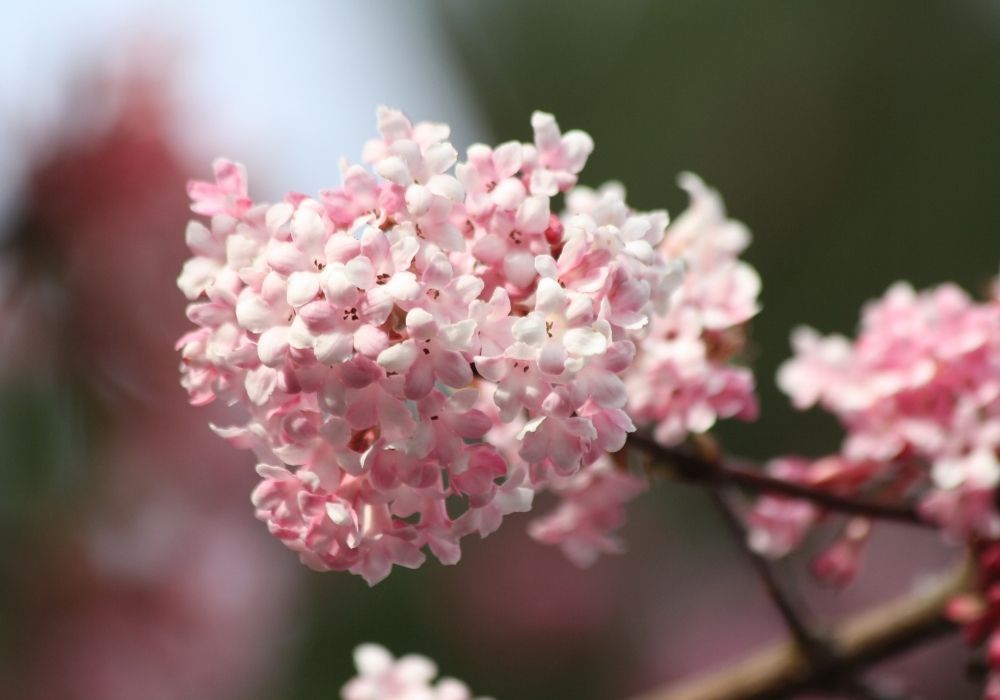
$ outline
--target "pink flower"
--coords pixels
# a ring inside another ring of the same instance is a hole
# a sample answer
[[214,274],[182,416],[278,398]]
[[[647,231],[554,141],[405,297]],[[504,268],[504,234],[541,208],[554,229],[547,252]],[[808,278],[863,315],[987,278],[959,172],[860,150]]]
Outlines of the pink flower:
[[921,513],[930,520],[939,523],[947,534],[959,541],[976,537],[992,539],[1000,537],[1000,516],[996,508],[996,488],[1000,479],[1000,465],[995,452],[982,449],[959,458],[943,458],[936,461],[931,468],[931,478],[936,489],[924,498],[920,505]]
[[378,113],[378,126],[383,139],[370,141],[364,148],[364,159],[373,165],[377,174],[404,190],[405,211],[423,236],[437,243],[446,250],[457,250],[465,246],[462,236],[450,219],[452,204],[464,199],[464,192],[457,178],[447,172],[457,161],[457,151],[446,141],[451,131],[445,124],[420,123],[415,126],[399,111],[380,106]]
[[530,188],[533,194],[552,196],[561,191],[566,191],[576,184],[576,176],[583,168],[594,147],[592,139],[584,132],[575,130],[562,134],[553,115],[543,112],[537,111],[532,114],[531,121],[535,136],[534,141],[534,148],[526,147],[523,159],[530,174]]
[[215,182],[191,181],[188,185],[188,194],[192,201],[192,210],[197,213],[209,216],[224,214],[237,218],[242,217],[253,204],[247,195],[247,178],[243,166],[221,158],[213,162]]
[[[994,303],[977,303],[956,287],[948,284],[920,293],[900,282],[889,289],[882,299],[869,303],[864,309],[859,335],[854,342],[840,336],[822,337],[810,329],[798,329],[792,337],[796,355],[778,370],[778,383],[801,409],[816,403],[838,416],[847,432],[842,451],[849,462],[882,462],[877,478],[890,481],[894,493],[902,494],[915,485],[921,490],[920,511],[955,538],[997,537],[1000,523],[994,496],[1000,473],[997,455],[1000,439],[1000,311]],[[854,488],[864,491],[873,482],[862,480]]]
[[[836,415],[846,430],[841,453],[803,466],[788,478],[843,495],[914,504],[922,517],[941,528],[946,538],[966,544],[979,554],[981,602],[954,601],[951,613],[967,624],[967,636],[975,644],[990,636],[990,650],[994,648],[1000,612],[996,606],[1000,520],[996,504],[1000,470],[1000,310],[994,300],[978,303],[952,284],[918,292],[900,282],[864,308],[857,338],[822,336],[810,329],[797,329],[793,336],[794,357],[779,369],[778,383],[800,409],[818,405]],[[866,519],[852,518],[831,546],[813,561],[813,574],[836,585],[844,585],[855,576],[872,524]],[[757,502],[750,520],[756,537],[780,546],[763,549],[779,556],[801,541],[807,522],[794,522],[791,500],[765,498]],[[1000,665],[1000,654],[989,661],[994,674]]]
[[[811,502],[783,496],[766,495],[757,499],[747,519],[749,544],[753,550],[770,557],[780,558],[798,547],[824,515],[823,510]],[[854,464],[846,461],[837,456],[831,456],[814,461],[793,457],[785,457],[773,460],[767,464],[767,471],[772,476],[796,483],[830,490],[842,494],[852,493],[855,489],[885,471],[880,465],[871,463]]]
[[798,547],[802,542],[818,519],[818,510],[813,504],[800,500],[764,495],[757,500],[747,522],[749,529],[749,545],[755,551],[773,558],[780,558]]
[[[749,544],[756,552],[779,559],[799,547],[816,525],[824,519],[826,511],[812,502],[783,496],[766,495],[757,499],[747,518]],[[820,490],[827,490],[843,496],[864,494],[882,481],[894,476],[895,467],[875,461],[852,462],[837,454],[812,461],[796,457],[784,457],[768,462],[767,469],[772,476]],[[870,522],[862,518],[852,518],[836,541],[813,561],[813,573],[820,579],[838,586],[846,585],[856,574],[871,528]],[[885,488],[891,494],[905,491],[911,482],[907,479],[899,479]]]
[[871,521],[865,518],[852,518],[848,522],[840,536],[835,542],[817,556],[812,563],[812,570],[817,579],[837,587],[844,587],[853,580],[859,570],[864,547],[871,533]]
[[750,241],[749,233],[742,225],[727,218],[720,197],[692,174],[682,175],[681,183],[692,199],[689,208],[668,227],[660,245],[661,254],[680,257],[686,265],[682,284],[670,300],[670,306],[654,318],[641,343],[635,369],[628,374],[629,412],[638,423],[653,423],[655,438],[663,444],[678,444],[690,433],[707,432],[719,418],[755,419],[758,412],[753,374],[733,362],[745,345],[743,326],[759,309],[760,280],[754,269],[737,258]]
[[850,396],[853,384],[843,382],[851,368],[852,348],[848,339],[838,335],[822,337],[813,329],[800,326],[792,332],[792,344],[796,357],[780,366],[777,376],[777,383],[780,389],[788,394],[794,406],[799,409],[809,408],[824,399],[829,392],[837,392],[832,400],[839,405],[849,405],[863,402],[863,397],[854,398]]
[[529,528],[530,535],[542,543],[559,545],[570,560],[582,567],[592,565],[600,554],[624,552],[624,544],[609,533],[623,525],[625,520],[624,505],[648,487],[644,482],[626,471],[617,468],[607,459],[602,459],[567,479],[554,481],[550,486],[560,497],[560,504],[552,513],[532,522]]
[[368,143],[364,156],[376,173],[344,165],[344,185],[322,191],[318,199],[290,193],[281,203],[253,205],[246,196],[244,176],[238,166],[220,166],[217,184],[193,187],[196,211],[213,215],[209,225],[191,223],[187,236],[193,255],[177,281],[190,302],[187,315],[198,328],[182,338],[182,382],[196,405],[219,397],[244,409],[244,422],[216,430],[235,446],[255,451],[263,480],[252,496],[258,518],[308,565],[318,570],[350,570],[374,584],[396,565],[419,567],[428,550],[446,564],[459,560],[461,537],[494,531],[505,514],[528,510],[535,492],[547,488],[553,475],[568,477],[623,446],[634,425],[625,411],[625,376],[635,357],[635,346],[676,275],[676,265],[654,247],[661,242],[667,215],[634,213],[620,198],[557,218],[551,214],[550,197],[573,186],[593,143],[581,131],[561,134],[550,115],[534,115],[535,145],[472,146],[467,163],[457,164],[445,124],[413,124],[397,110],[379,108],[379,138]]
[[573,372],[583,367],[589,357],[603,355],[610,345],[611,328],[610,324],[597,318],[591,298],[584,294],[568,292],[553,278],[545,277],[540,280],[536,289],[534,310],[515,322],[512,328],[514,339],[520,344],[517,351],[519,359],[536,362],[545,374],[560,375],[566,371]]
[[525,185],[517,176],[522,166],[522,144],[512,141],[501,145],[494,149],[482,144],[475,144],[467,150],[467,161],[456,166],[456,175],[466,191],[465,207],[470,218],[490,228],[499,223],[488,220],[496,212],[497,216],[514,216],[528,195]]
[[396,660],[383,646],[369,643],[358,646],[353,655],[358,675],[347,683],[341,691],[341,700],[490,700],[484,697],[474,699],[470,690],[464,683],[452,678],[443,678],[433,682],[438,673],[436,665],[428,658],[417,655],[406,655]]
[[591,442],[597,438],[597,432],[591,421],[585,418],[554,415],[544,415],[533,419],[526,424],[519,435],[522,445],[519,455],[530,464],[545,468],[552,466],[559,475],[568,475],[577,471],[585,454],[589,451]]
[[475,331],[475,320],[469,319],[440,328],[431,313],[417,307],[407,314],[405,323],[409,339],[388,348],[379,355],[377,362],[385,371],[405,374],[404,393],[407,399],[413,400],[422,398],[428,394],[437,382],[456,389],[466,387],[472,382],[473,374],[467,356],[472,351]]
[[[849,433],[845,448],[853,458],[891,459],[909,448],[931,459],[973,450],[981,438],[992,439],[1000,392],[996,369],[1000,364],[1000,315],[993,304],[977,304],[956,287],[947,285],[919,294],[903,283],[892,287],[883,299],[867,306],[863,315],[861,331],[853,346],[840,337],[821,339],[813,331],[797,330],[794,340],[797,356],[780,368],[779,383],[802,407],[817,401],[844,421]],[[980,428],[985,420],[991,424],[987,435]]]

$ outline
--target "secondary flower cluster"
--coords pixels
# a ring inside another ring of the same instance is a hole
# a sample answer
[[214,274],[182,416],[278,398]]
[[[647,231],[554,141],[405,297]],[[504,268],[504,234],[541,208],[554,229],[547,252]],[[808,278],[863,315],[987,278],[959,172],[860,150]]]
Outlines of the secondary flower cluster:
[[624,544],[610,533],[623,525],[625,521],[624,505],[646,489],[647,482],[628,471],[615,465],[610,458],[605,457],[569,477],[551,480],[547,487],[560,498],[557,507],[550,513],[529,524],[529,534],[541,543],[557,545],[576,566],[585,567],[594,563],[600,554],[624,552]]
[[689,433],[702,433],[712,428],[718,418],[755,419],[758,411],[753,372],[731,362],[744,349],[747,323],[759,310],[760,279],[755,269],[738,257],[750,243],[750,233],[741,223],[728,219],[720,197],[693,174],[682,174],[680,183],[690,196],[690,207],[670,226],[661,248],[664,255],[685,261],[684,279],[668,310],[654,319],[640,349],[635,368],[628,376],[629,412],[637,422],[655,424],[655,439],[669,446],[683,441]]
[[[637,424],[653,426],[655,437],[662,443],[674,446],[690,434],[708,431],[719,418],[754,419],[758,411],[752,371],[733,363],[745,346],[746,324],[759,310],[760,279],[753,267],[738,258],[750,241],[750,233],[741,223],[728,219],[720,197],[693,174],[683,174],[679,182],[690,196],[690,207],[668,226],[658,251],[668,259],[683,261],[684,278],[664,311],[654,316],[639,342],[636,361],[625,375],[628,413]],[[623,544],[608,534],[624,522],[624,504],[646,489],[647,482],[613,465],[607,458],[568,478],[553,480],[548,487],[562,498],[555,512],[533,523],[528,531],[539,541],[559,545],[577,565],[590,565],[600,553],[621,553]],[[612,221],[627,211],[621,186],[612,183],[596,191],[578,186],[567,200],[569,210]]]
[[[919,293],[901,282],[864,309],[859,336],[854,342],[840,336],[821,337],[812,329],[800,328],[792,336],[796,355],[779,370],[778,383],[800,410],[818,404],[838,417],[847,431],[841,454],[817,460],[786,459],[773,462],[770,469],[779,476],[845,494],[863,494],[891,501],[917,497],[923,517],[938,524],[954,540],[990,540],[1000,535],[995,496],[1000,473],[997,451],[1000,446],[1000,306],[994,301],[976,302],[956,286],[947,284]],[[779,555],[796,546],[821,513],[808,504],[770,497],[760,500],[751,519],[755,527],[754,541],[760,550]],[[819,572],[847,581],[857,565],[857,557],[871,527],[854,518],[832,550],[818,564]]]
[[[977,553],[978,593],[958,599],[952,605],[952,617],[967,625],[967,638],[974,644],[989,638],[988,662],[993,670],[986,697],[1000,698],[1000,618],[998,578],[1000,571],[1000,516],[997,511],[997,486],[1000,480],[1000,309],[996,299],[978,303],[951,283],[919,293],[900,282],[863,310],[859,336],[853,341],[839,335],[824,337],[805,327],[792,334],[795,356],[779,369],[778,383],[800,410],[817,404],[836,415],[847,431],[841,453],[813,461],[796,458],[777,459],[768,466],[774,475],[844,495],[860,495],[889,502],[915,501],[923,518],[938,525],[949,539],[969,543]],[[769,495],[759,500],[750,516],[751,544],[763,552],[779,556],[796,547],[824,513],[812,504]],[[872,524],[867,518],[853,517],[830,548],[818,557],[813,567],[817,576],[842,585],[855,575]]]
[[[256,451],[262,481],[252,496],[258,517],[313,569],[353,571],[374,584],[395,565],[420,566],[425,546],[445,564],[457,561],[462,536],[493,532],[507,513],[529,510],[535,491],[578,474],[605,454],[620,449],[634,426],[626,411],[625,371],[634,363],[635,345],[656,313],[666,312],[680,269],[663,247],[666,213],[637,214],[620,197],[571,192],[594,144],[582,131],[561,132],[551,114],[533,114],[534,144],[473,145],[460,164],[445,124],[412,123],[397,110],[378,111],[379,138],[366,144],[363,157],[375,170],[345,165],[342,185],[311,198],[293,193],[274,206],[250,200],[242,167],[226,161],[215,162],[215,181],[191,183],[192,210],[211,219],[189,224],[186,239],[193,253],[177,282],[190,301],[188,316],[199,328],[181,338],[182,381],[195,405],[220,399],[246,409],[246,423],[215,429],[235,445]],[[560,218],[551,213],[551,198],[568,191],[569,212]]]
[[428,658],[418,655],[407,655],[395,660],[389,651],[377,644],[363,644],[354,651],[354,661],[359,674],[345,685],[341,693],[342,700],[491,700],[484,697],[474,698],[468,687],[462,682],[452,678],[443,678],[431,685],[438,672],[434,663]]

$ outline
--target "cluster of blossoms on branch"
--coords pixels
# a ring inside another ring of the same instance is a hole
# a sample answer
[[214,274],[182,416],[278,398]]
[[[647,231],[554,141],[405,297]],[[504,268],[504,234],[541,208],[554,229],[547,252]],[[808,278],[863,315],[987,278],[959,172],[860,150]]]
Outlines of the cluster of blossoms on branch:
[[[817,405],[837,416],[846,433],[840,453],[816,459],[789,457],[773,460],[767,467],[776,476],[822,490],[889,503],[915,503],[921,516],[941,529],[949,540],[970,544],[977,560],[978,592],[953,601],[951,617],[966,624],[968,641],[975,644],[989,638],[988,665],[1000,670],[1000,516],[997,511],[997,488],[1000,478],[1000,305],[996,297],[979,302],[951,283],[920,292],[900,282],[863,310],[858,337],[853,341],[838,335],[823,337],[809,327],[795,330],[792,339],[795,355],[780,368],[777,381],[798,409]],[[778,557],[797,547],[825,512],[813,503],[766,495],[758,500],[750,517],[752,545],[763,552]],[[814,561],[815,574],[839,584],[847,583],[855,574],[873,523],[866,517],[849,517],[834,543]],[[987,698],[1000,698],[1000,674],[994,674],[988,685]]]
[[[217,160],[214,181],[189,184],[193,210],[209,221],[189,223],[186,241],[194,254],[178,278],[195,329],[180,339],[182,383],[197,406],[219,399],[246,412],[241,424],[212,427],[232,444],[256,452],[261,481],[252,496],[258,518],[312,569],[352,571],[374,585],[396,566],[418,567],[428,550],[444,563],[458,562],[462,537],[494,532],[508,513],[530,511],[535,494],[548,490],[560,500],[555,509],[528,526],[534,539],[559,546],[580,566],[624,547],[612,533],[624,522],[624,504],[647,487],[615,454],[638,425],[648,428],[666,452],[725,418],[753,420],[758,411],[753,374],[740,364],[749,322],[759,310],[760,278],[740,257],[751,240],[745,226],[728,219],[719,195],[690,173],[680,177],[691,206],[671,224],[665,211],[641,213],[629,208],[620,184],[593,190],[576,184],[594,143],[581,131],[562,133],[551,114],[533,114],[534,143],[474,144],[460,163],[445,124],[412,123],[398,110],[378,110],[379,137],[364,146],[364,165],[342,166],[343,184],[312,197],[291,192],[278,204],[254,203],[241,165]],[[762,554],[779,557],[798,547],[834,503],[902,505],[908,519],[933,523],[950,539],[972,545],[978,569],[977,590],[949,606],[973,644],[989,639],[989,700],[1000,700],[1000,459],[1000,294],[979,303],[952,284],[919,293],[902,282],[865,308],[856,340],[800,327],[793,335],[794,357],[781,367],[777,381],[799,410],[818,405],[838,418],[847,433],[839,453],[818,458],[780,457],[766,465],[777,493],[814,496],[812,500],[764,493],[748,515],[749,545]],[[344,700],[471,700],[467,687],[451,679],[431,685],[437,669],[421,656],[395,660],[381,647],[366,645],[355,654],[360,675],[344,687]],[[836,539],[815,561],[815,574],[842,585],[852,579],[873,526],[869,516],[853,515],[842,523]],[[566,211],[553,213],[553,199],[562,194]]]
[[[529,510],[535,493],[548,488],[563,498],[556,512],[531,527],[538,540],[559,544],[580,564],[620,546],[607,532],[622,523],[622,503],[642,489],[639,479],[613,466],[606,455],[621,449],[634,426],[630,410],[671,440],[710,427],[716,415],[751,417],[755,411],[750,374],[726,365],[742,343],[736,328],[755,312],[759,280],[736,257],[747,241],[745,230],[726,221],[717,197],[691,175],[684,181],[694,200],[691,212],[669,228],[666,212],[638,213],[627,206],[620,186],[595,191],[574,187],[594,144],[582,131],[561,132],[551,114],[533,114],[534,142],[471,147],[460,163],[445,124],[411,123],[400,111],[378,110],[379,138],[365,145],[365,166],[343,166],[343,184],[311,198],[294,192],[275,205],[251,201],[243,168],[222,159],[215,164],[215,182],[191,182],[192,209],[210,220],[190,223],[186,239],[193,253],[177,282],[190,301],[188,318],[199,327],[177,342],[182,355],[182,382],[196,406],[220,399],[245,409],[246,422],[214,429],[234,445],[256,451],[261,482],[252,495],[258,518],[308,565],[319,570],[348,570],[375,584],[396,565],[419,567],[426,547],[444,564],[459,560],[461,537],[493,532],[506,514]],[[672,401],[647,395],[630,406],[627,383],[657,380],[669,369]],[[565,192],[567,212],[552,213],[552,198]],[[678,292],[685,263],[691,271]]]
[[[872,496],[888,502],[915,498],[924,517],[942,528],[953,540],[990,539],[1000,536],[1000,522],[994,501],[1000,470],[996,452],[1000,444],[1000,305],[994,300],[979,303],[950,283],[921,293],[900,282],[863,310],[859,335],[854,341],[838,335],[823,337],[810,328],[797,328],[792,339],[795,355],[780,368],[777,381],[798,409],[818,405],[837,416],[846,433],[840,453],[818,459],[784,458],[771,463],[770,470],[780,477],[840,493]],[[790,502],[786,517],[779,517],[778,503],[761,503],[759,541],[763,550],[779,555],[795,547],[821,513],[814,508]]]
[[466,684],[453,678],[442,678],[431,685],[438,673],[436,665],[428,658],[414,654],[395,659],[390,652],[380,645],[370,643],[359,646],[354,653],[354,659],[358,674],[345,685],[341,693],[342,700],[492,700],[485,697],[474,698]]
[[[683,261],[683,278],[666,311],[655,315],[637,345],[637,358],[625,374],[626,410],[637,425],[652,426],[657,442],[672,446],[711,429],[719,418],[756,419],[758,409],[752,370],[738,363],[746,344],[747,323],[759,310],[760,278],[756,271],[739,257],[750,243],[750,233],[741,223],[728,219],[720,196],[694,175],[685,172],[679,181],[690,197],[690,207],[667,227],[660,249],[668,258]],[[535,521],[529,530],[536,539],[560,545],[569,558],[579,565],[589,565],[601,553],[622,552],[622,542],[608,534],[624,522],[624,504],[647,488],[648,482],[612,465],[607,456],[589,469],[549,486],[562,497],[560,506],[550,515]],[[610,183],[597,192],[578,186],[568,199],[569,211],[591,211],[620,206],[625,194],[619,185]]]
[[686,273],[669,309],[652,320],[649,334],[640,345],[635,369],[627,375],[629,411],[636,423],[654,425],[657,442],[674,446],[687,438],[690,433],[705,433],[721,418],[756,419],[758,411],[754,378],[750,368],[734,363],[745,347],[747,323],[760,309],[758,298],[762,285],[756,270],[738,257],[750,243],[750,233],[742,223],[728,219],[720,197],[693,174],[683,174],[679,181],[691,198],[690,206],[670,225],[662,248],[667,255],[684,260]]

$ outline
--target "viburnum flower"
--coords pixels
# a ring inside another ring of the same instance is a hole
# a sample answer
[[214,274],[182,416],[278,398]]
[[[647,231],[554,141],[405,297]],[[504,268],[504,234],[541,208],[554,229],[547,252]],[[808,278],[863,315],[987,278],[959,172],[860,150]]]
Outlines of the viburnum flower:
[[[764,495],[759,498],[748,518],[749,532],[748,544],[755,551],[773,557],[784,556],[799,546],[819,519],[821,512],[813,503],[774,495]],[[810,477],[814,471],[807,460],[794,458],[776,459],[766,465],[766,470],[773,476],[799,483],[808,483]]]
[[[583,132],[561,133],[552,115],[533,115],[534,144],[473,145],[461,164],[444,124],[412,123],[396,109],[378,109],[379,137],[364,147],[365,161],[374,169],[343,165],[343,185],[323,190],[316,199],[292,193],[275,205],[252,202],[242,167],[218,160],[215,183],[191,183],[192,208],[210,219],[190,224],[187,237],[192,253],[177,282],[190,301],[187,317],[199,327],[181,338],[182,383],[199,406],[219,398],[245,412],[244,422],[214,429],[238,447],[255,450],[262,481],[252,495],[258,518],[313,569],[353,571],[374,584],[396,565],[419,567],[428,549],[446,564],[458,561],[462,536],[493,531],[506,514],[529,509],[535,492],[549,488],[574,493],[577,501],[594,503],[582,490],[610,493],[607,509],[577,520],[594,547],[607,550],[614,547],[595,538],[594,523],[615,524],[620,518],[614,504],[635,490],[629,477],[591,466],[622,445],[634,427],[626,408],[625,376],[636,357],[635,342],[648,334],[654,315],[665,313],[681,267],[663,244],[666,213],[636,213],[618,196],[596,199],[585,190],[570,192],[594,145]],[[566,192],[571,209],[562,217],[552,214],[551,197]]]
[[818,404],[838,417],[846,429],[842,459],[821,461],[823,471],[837,463],[836,488],[849,492],[870,491],[877,486],[883,494],[900,497],[918,490],[923,514],[956,538],[1000,536],[1000,521],[993,498],[1000,475],[997,451],[1000,446],[1000,310],[995,303],[977,303],[955,285],[946,284],[919,294],[903,282],[892,286],[883,298],[869,304],[863,312],[859,337],[853,342],[841,336],[822,337],[809,328],[797,329],[792,337],[796,355],[779,369],[778,383],[799,409]]
[[360,645],[354,652],[354,659],[358,674],[345,685],[341,692],[341,700],[491,700],[485,697],[474,697],[466,684],[453,678],[442,678],[433,682],[438,673],[436,665],[429,659],[423,656],[412,654],[395,659],[390,652],[380,645],[368,643]]
[[[795,356],[779,369],[777,381],[798,409],[820,406],[838,417],[846,432],[840,453],[818,459],[782,458],[768,465],[773,475],[842,496],[861,496],[886,503],[915,502],[920,516],[938,526],[948,540],[965,544],[972,550],[977,578],[974,591],[954,599],[949,606],[950,617],[964,625],[969,644],[987,643],[987,662],[991,670],[984,697],[1000,697],[1000,590],[997,583],[1000,566],[1000,514],[997,509],[997,489],[1000,477],[1000,308],[994,299],[979,303],[952,283],[919,292],[906,283],[898,283],[863,309],[859,334],[854,340],[838,335],[824,337],[810,328],[799,328],[791,335]],[[765,554],[779,557],[799,545],[826,511],[813,504],[778,495],[759,498],[748,518],[751,546]],[[834,540],[813,562],[813,573],[821,579],[843,586],[855,576],[873,524],[869,517],[849,517]]]
[[[760,279],[753,267],[737,258],[750,242],[750,234],[743,225],[727,218],[720,197],[693,174],[683,174],[679,181],[691,198],[690,207],[668,227],[659,248],[659,254],[685,262],[684,281],[670,300],[669,308],[654,317],[641,344],[635,368],[627,374],[629,412],[637,422],[653,424],[656,440],[668,446],[683,441],[689,433],[702,433],[712,428],[718,418],[754,419],[758,413],[754,379],[750,370],[733,363],[745,345],[745,325],[759,310]],[[600,207],[621,209],[621,189],[605,189]]]
[[624,544],[610,533],[621,526],[625,521],[624,505],[647,487],[643,480],[611,463],[611,459],[603,458],[572,476],[551,482],[549,488],[560,496],[560,504],[553,512],[532,522],[528,533],[539,542],[558,545],[572,562],[582,567],[592,565],[600,554],[623,552]]

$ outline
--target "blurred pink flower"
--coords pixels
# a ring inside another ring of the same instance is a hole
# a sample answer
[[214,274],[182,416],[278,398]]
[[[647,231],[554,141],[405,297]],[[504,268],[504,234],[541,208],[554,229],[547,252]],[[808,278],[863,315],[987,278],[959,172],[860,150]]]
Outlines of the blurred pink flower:
[[843,447],[844,463],[878,465],[851,486],[856,491],[869,489],[877,478],[898,498],[915,486],[923,491],[922,513],[958,538],[974,535],[990,538],[1000,534],[1000,521],[992,495],[1000,477],[1000,466],[996,454],[1000,444],[1000,309],[994,303],[977,303],[956,286],[946,284],[919,294],[902,282],[891,287],[883,298],[865,306],[858,338],[853,343],[840,336],[822,338],[811,329],[800,329],[792,336],[796,355],[779,369],[778,384],[801,409],[817,403],[840,418],[847,432]]
[[[32,552],[29,565],[12,568],[10,595],[28,632],[19,643],[16,676],[0,680],[3,695],[74,700],[233,698],[244,697],[282,666],[282,633],[292,600],[293,576],[225,501],[241,475],[223,468],[232,458],[216,448],[209,432],[188,431],[189,438],[178,442],[189,416],[171,370],[174,361],[164,341],[182,330],[177,299],[163,293],[184,252],[176,239],[185,169],[169,138],[163,75],[138,72],[118,83],[87,84],[62,130],[43,139],[56,146],[40,157],[25,189],[19,227],[13,232],[7,265],[18,285],[6,289],[25,312],[5,328],[12,345],[0,347],[6,380],[57,385],[67,405],[86,398],[86,416],[59,426],[74,441],[68,461],[54,467],[82,475],[70,506],[58,499],[41,499],[38,520],[12,534],[12,545]],[[82,119],[97,105],[115,104],[119,111],[82,134],[69,119]],[[206,479],[203,462],[217,461],[219,468]],[[16,466],[25,470],[43,467],[29,463]]]
[[396,660],[383,646],[368,643],[358,647],[354,654],[358,675],[347,683],[341,691],[342,700],[491,700],[485,697],[473,698],[471,691],[463,682],[453,678],[442,678],[432,684],[438,672],[435,664],[428,658],[417,655],[406,655]]
[[62,546],[63,556],[44,565],[51,592],[34,588],[32,597],[45,607],[34,620],[35,632],[25,652],[27,694],[19,697],[76,700],[110,700],[141,697],[153,700],[190,700],[203,697],[242,698],[276,672],[275,655],[281,643],[281,629],[290,603],[293,577],[235,510],[213,511],[189,505],[182,493],[154,492],[148,485],[136,491],[133,483],[132,513],[122,519],[113,514],[95,519],[75,550]]
[[532,522],[528,529],[531,536],[540,542],[559,545],[570,560],[582,567],[591,565],[601,553],[619,553],[624,551],[624,544],[609,533],[625,524],[624,505],[646,488],[646,483],[626,470],[618,468],[607,458],[603,458],[574,475],[551,483],[550,488],[560,495],[560,503],[553,512]]

